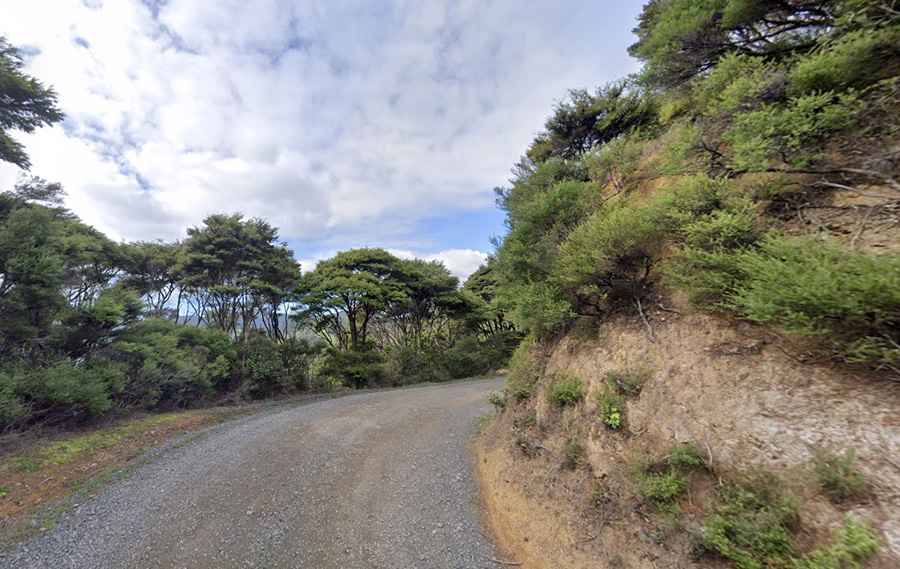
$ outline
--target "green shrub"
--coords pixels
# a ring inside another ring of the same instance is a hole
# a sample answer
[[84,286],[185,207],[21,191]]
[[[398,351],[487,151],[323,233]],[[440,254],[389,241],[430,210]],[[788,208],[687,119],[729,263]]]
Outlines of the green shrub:
[[572,305],[564,298],[558,288],[549,283],[536,283],[512,287],[501,294],[501,299],[512,308],[508,315],[510,319],[517,327],[530,333],[539,338],[544,338],[556,332],[573,318]]
[[701,308],[726,310],[731,307],[725,302],[726,296],[736,289],[745,276],[739,264],[739,252],[724,250],[709,251],[691,247],[683,247],[663,266],[663,273],[667,283],[671,286],[684,291],[693,305]]
[[638,487],[640,495],[651,502],[660,509],[667,510],[673,507],[676,499],[687,489],[687,481],[684,475],[674,469],[660,473],[642,473],[638,479]]
[[[396,385],[407,385],[419,383],[448,381],[452,375],[447,371],[444,361],[444,355],[437,350],[423,347],[419,348],[411,346],[396,346],[387,349],[384,354],[385,364],[385,376],[389,383]],[[472,354],[473,360],[478,354]]]
[[790,529],[796,517],[796,507],[793,500],[782,495],[780,482],[769,477],[742,483],[734,483],[721,486],[717,492],[717,498],[703,526],[703,537],[706,547],[735,562],[739,569],[761,569],[765,567],[778,567],[786,565],[794,553]]
[[630,301],[638,295],[652,259],[663,245],[662,240],[665,230],[660,209],[656,207],[635,207],[609,205],[595,212],[581,225],[576,228],[562,245],[554,276],[562,289],[579,298],[581,302],[598,308],[625,300]]
[[712,251],[745,247],[754,243],[758,238],[755,228],[756,214],[749,207],[738,210],[718,210],[684,225],[682,229],[683,238],[687,247],[707,251]]
[[684,443],[674,446],[665,460],[672,467],[679,470],[684,471],[705,467],[705,462],[701,456],[695,444],[691,443]]
[[806,335],[827,337],[848,360],[883,365],[896,366],[900,361],[900,350],[896,347],[900,338],[900,255],[875,255],[852,251],[824,242],[810,239],[769,236],[762,241],[759,248],[745,251],[736,257],[736,268],[743,276],[733,287],[727,302],[735,310],[754,321],[775,324],[790,332]]
[[386,376],[384,360],[382,354],[371,346],[365,346],[357,350],[340,350],[332,348],[326,350],[320,372],[326,377],[340,380],[343,384],[355,388],[375,387],[382,384]]
[[0,429],[11,424],[24,417],[28,414],[28,410],[17,394],[18,388],[18,379],[15,373],[0,371]]
[[277,345],[267,337],[261,334],[254,334],[241,345],[241,355],[244,366],[244,375],[245,387],[251,396],[257,398],[269,397],[287,390],[288,382],[280,352]]
[[860,496],[865,492],[867,484],[863,474],[855,467],[855,452],[849,448],[843,455],[821,450],[815,454],[813,459],[814,471],[820,485],[825,493],[835,502],[842,502]]
[[55,422],[98,416],[112,408],[114,395],[122,391],[124,380],[123,367],[117,363],[100,361],[77,365],[68,361],[61,361],[47,367],[18,370],[19,379],[15,380],[18,398],[29,407],[33,416],[37,419]]
[[792,93],[799,94],[864,87],[898,72],[896,59],[900,54],[900,28],[895,26],[881,29],[860,29],[845,35],[821,49],[800,59],[792,68],[790,74],[790,88]]
[[506,406],[506,397],[504,393],[500,392],[493,391],[488,394],[488,402],[495,407],[498,412],[502,411]]
[[624,398],[604,391],[598,394],[598,416],[602,423],[608,428],[612,430],[618,430],[622,428],[624,424]]
[[860,569],[861,563],[875,554],[879,548],[879,542],[874,532],[866,525],[847,516],[843,526],[838,532],[831,544],[815,550],[799,559],[794,559],[791,565],[793,569]]
[[652,503],[659,509],[665,511],[674,511],[676,507],[676,501],[688,487],[688,477],[692,472],[705,466],[694,444],[686,443],[674,446],[665,457],[656,461],[640,461],[637,465],[636,472],[639,494]]
[[613,140],[603,145],[585,157],[584,161],[592,179],[604,186],[611,183],[618,187],[622,187],[628,184],[638,171],[643,154],[647,146],[647,142],[638,131]]
[[769,88],[775,71],[773,65],[762,58],[735,54],[727,54],[719,60],[711,72],[694,87],[693,95],[695,108],[708,115],[723,115],[757,106],[762,94]]
[[648,370],[644,368],[634,368],[625,370],[611,371],[606,374],[606,383],[610,388],[615,390],[625,396],[632,397],[639,395],[644,383],[646,382],[650,374]]
[[526,338],[515,350],[510,361],[510,366],[505,388],[509,398],[515,401],[523,401],[528,399],[532,396],[544,370],[544,359],[538,355],[536,343],[533,338]]
[[560,408],[568,406],[573,406],[580,402],[583,397],[583,386],[582,382],[579,378],[571,376],[557,376],[549,387],[547,397],[549,402],[555,406]]
[[158,319],[147,319],[130,326],[110,347],[111,356],[127,365],[126,385],[118,399],[127,406],[137,405],[149,408],[170,408],[190,406],[207,399],[215,392],[215,388],[226,389],[235,371],[237,353],[228,335],[217,330],[177,325],[170,321]]
[[858,98],[852,94],[835,95],[832,91],[801,96],[792,99],[785,105],[768,105],[760,109],[735,115],[732,125],[724,137],[730,146],[730,167],[740,171],[762,171],[772,166],[777,159],[785,159],[790,166],[803,167],[815,158],[821,141],[829,134],[847,129],[855,124],[855,118],[861,106]]

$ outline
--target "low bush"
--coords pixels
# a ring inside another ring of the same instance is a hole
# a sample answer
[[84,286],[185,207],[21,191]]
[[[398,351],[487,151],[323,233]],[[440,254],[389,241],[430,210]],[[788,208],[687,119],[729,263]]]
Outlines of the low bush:
[[876,554],[879,549],[880,544],[875,534],[867,525],[848,516],[845,520],[844,524],[830,544],[820,548],[792,562],[792,569],[859,569],[862,562]]
[[494,406],[495,410],[498,412],[502,411],[506,406],[506,397],[504,393],[494,391],[489,393],[488,398],[489,403]]
[[108,357],[124,363],[127,368],[125,388],[117,398],[126,406],[139,406],[150,409],[165,409],[188,406],[208,399],[217,388],[224,390],[234,378],[238,358],[235,346],[227,334],[214,329],[178,326],[168,320],[146,319],[128,328],[109,348]]
[[673,508],[675,501],[685,490],[687,486],[687,481],[684,475],[674,469],[660,473],[642,473],[638,479],[638,488],[641,496],[651,502],[658,508],[662,510],[669,510]]
[[768,105],[758,110],[736,114],[725,138],[730,148],[729,162],[731,169],[750,172],[767,170],[781,160],[791,166],[803,167],[819,156],[815,149],[826,136],[847,129],[855,124],[855,118],[861,108],[859,99],[853,94],[837,94],[826,92],[800,96],[792,99],[785,105]]
[[365,346],[357,350],[341,350],[330,348],[326,350],[318,371],[326,381],[338,380],[343,384],[355,388],[373,387],[383,384],[386,376],[385,363],[382,353],[370,346]]
[[862,29],[851,32],[828,44],[824,48],[803,57],[792,67],[790,74],[790,91],[795,94],[802,94],[864,87],[897,73],[898,69],[896,62],[900,52],[900,28],[895,26],[878,29]]
[[[451,379],[451,375],[444,364],[443,354],[437,350],[424,348],[417,348],[410,346],[395,346],[387,349],[384,354],[384,374],[386,382],[395,385],[408,385],[417,383],[442,382]],[[478,354],[471,354],[473,360]]]
[[842,455],[823,450],[818,451],[814,456],[813,461],[814,471],[817,479],[824,492],[835,502],[843,502],[863,495],[867,486],[865,478],[855,465],[855,452],[850,448]]
[[597,211],[573,231],[561,247],[554,278],[562,290],[575,299],[576,311],[591,309],[601,311],[641,296],[652,260],[662,247],[665,230],[661,213],[658,207],[634,207],[619,205],[609,205]]
[[529,399],[534,393],[536,387],[544,372],[544,359],[538,355],[538,348],[533,338],[526,338],[515,350],[510,360],[509,371],[506,382],[506,391],[510,399],[517,402]]
[[739,483],[732,483],[719,487],[712,511],[705,521],[703,528],[703,537],[706,547],[733,561],[739,569],[757,569],[786,566],[794,554],[790,530],[796,519],[796,506],[793,500],[781,494],[781,483],[768,475]]
[[706,464],[695,444],[691,443],[684,443],[674,446],[666,458],[666,462],[672,467],[684,471],[706,467]]
[[678,445],[672,448],[667,455],[660,460],[639,462],[636,469],[636,474],[639,492],[642,497],[654,504],[659,510],[672,512],[677,509],[676,501],[687,489],[691,473],[705,466],[694,445],[689,443]]
[[900,255],[875,255],[852,251],[818,240],[769,236],[761,242],[760,247],[742,252],[735,258],[735,266],[741,277],[727,296],[727,305],[753,321],[777,325],[790,332],[810,336],[827,337],[837,352],[849,361],[896,367],[900,362]]
[[607,386],[628,397],[633,397],[639,395],[650,374],[648,370],[644,368],[632,368],[624,370],[611,371],[606,374],[606,382]]
[[607,391],[602,391],[598,395],[597,406],[599,419],[606,427],[612,430],[620,430],[624,425],[624,399],[618,395],[612,394]]
[[528,332],[538,338],[546,338],[564,327],[573,317],[572,305],[562,294],[559,288],[549,283],[532,283],[525,285],[518,285],[505,290],[500,295],[501,301],[512,307],[508,315],[511,321],[519,328]]
[[114,397],[122,391],[125,383],[125,367],[115,362],[104,361],[88,362],[80,364],[64,360],[42,368],[23,368],[7,370],[0,379],[7,386],[3,390],[6,401],[4,405],[8,423],[17,419],[55,423],[96,417],[110,410],[114,404]]
[[556,376],[549,387],[547,395],[548,401],[555,406],[559,408],[576,405],[583,397],[584,388],[582,382],[579,378],[571,376]]
[[879,541],[868,526],[849,517],[845,519],[844,524],[829,544],[802,555],[796,551],[793,533],[797,520],[797,508],[793,499],[783,494],[781,483],[769,474],[742,482],[726,484],[718,489],[716,499],[703,527],[703,546],[733,561],[739,569],[762,569],[770,567],[786,567],[792,569],[858,569],[863,561],[875,554],[879,548]]

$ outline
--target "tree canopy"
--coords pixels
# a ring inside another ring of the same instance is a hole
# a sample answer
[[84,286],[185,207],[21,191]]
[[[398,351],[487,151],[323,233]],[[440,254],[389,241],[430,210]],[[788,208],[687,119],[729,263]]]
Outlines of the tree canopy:
[[63,120],[63,115],[57,106],[57,97],[52,88],[44,86],[40,81],[23,72],[24,62],[20,51],[8,43],[5,38],[0,37],[0,113],[0,160],[13,163],[23,169],[29,169],[31,164],[22,144],[13,138],[11,131],[17,130],[29,133],[42,126],[48,126]]

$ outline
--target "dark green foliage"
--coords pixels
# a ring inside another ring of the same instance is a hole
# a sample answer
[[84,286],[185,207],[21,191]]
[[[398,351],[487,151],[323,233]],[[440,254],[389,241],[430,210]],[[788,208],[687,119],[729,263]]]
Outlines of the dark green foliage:
[[833,30],[848,3],[839,0],[821,1],[804,0],[793,2],[741,0],[653,0],[645,6],[636,31],[639,41],[629,49],[633,55],[645,61],[644,77],[656,85],[667,87],[677,86],[714,67],[723,54],[734,53],[770,59],[781,59],[812,50],[817,45],[816,39]]
[[786,565],[795,554],[790,532],[796,518],[796,507],[792,499],[782,495],[780,482],[769,476],[740,483],[727,484],[719,488],[712,513],[704,522],[703,537],[706,547],[733,561],[741,569],[759,569]]
[[599,210],[572,232],[561,248],[554,276],[560,287],[573,301],[576,311],[583,314],[600,313],[609,307],[642,297],[653,259],[663,244],[661,237],[664,231],[660,211],[653,207],[608,206]]
[[409,301],[408,292],[401,279],[402,269],[400,259],[381,249],[355,249],[339,253],[331,259],[319,263],[314,271],[304,274],[299,285],[299,302],[303,307],[296,317],[299,321],[308,324],[334,348],[363,352],[372,351],[365,347],[369,340],[369,330],[374,318],[388,310],[392,303]]
[[383,384],[386,374],[384,356],[370,344],[355,349],[341,350],[334,348],[329,348],[325,353],[325,360],[321,371],[325,376],[338,379],[345,385],[355,388],[373,387]]
[[236,337],[246,337],[259,321],[273,338],[280,339],[284,336],[279,315],[284,309],[283,305],[296,286],[300,276],[300,269],[293,257],[293,252],[280,242],[277,229],[264,220],[256,219],[245,220],[242,215],[218,215],[207,216],[202,227],[188,228],[188,238],[184,243],[180,267],[180,285],[192,293],[199,308],[195,316],[202,322],[216,327]]
[[46,423],[60,423],[99,416],[112,408],[114,395],[122,391],[125,381],[123,366],[112,362],[96,362],[80,365],[67,361],[59,361],[45,367],[28,368],[20,367],[10,369],[0,374],[0,391],[5,397],[5,423],[13,423],[17,420],[40,420]]
[[553,380],[549,387],[547,398],[550,403],[557,407],[561,408],[575,405],[581,401],[584,395],[584,389],[582,381],[579,378],[570,376],[557,376]]
[[835,502],[842,502],[862,496],[868,487],[865,478],[855,465],[855,452],[849,448],[842,456],[828,451],[821,450],[815,454],[813,462],[814,470],[817,479],[824,492]]
[[15,130],[29,133],[43,126],[48,126],[63,120],[63,115],[58,108],[56,95],[52,88],[46,87],[38,80],[23,72],[24,62],[18,49],[10,45],[5,38],[0,37],[0,159],[25,169],[30,168],[30,162],[22,144],[13,139],[8,131]]
[[125,405],[138,405],[147,408],[167,408],[184,407],[212,396],[216,387],[224,388],[230,379],[237,357],[236,350],[226,333],[212,329],[181,327],[168,320],[148,319],[129,327],[110,348],[110,357],[127,365],[127,379],[125,387],[119,397]]
[[656,110],[652,98],[641,92],[628,82],[624,81],[599,88],[594,95],[585,90],[571,90],[566,101],[558,103],[551,118],[545,124],[546,131],[533,142],[527,153],[528,158],[537,163],[542,162],[552,157],[568,159],[577,158],[594,147],[613,140],[640,127],[654,124],[656,120]]

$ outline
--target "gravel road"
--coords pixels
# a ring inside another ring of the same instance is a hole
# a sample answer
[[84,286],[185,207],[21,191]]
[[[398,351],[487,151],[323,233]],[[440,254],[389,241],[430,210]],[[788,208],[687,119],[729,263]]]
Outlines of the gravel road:
[[0,557],[3,568],[168,568],[342,568],[495,568],[493,547],[482,533],[468,444],[476,428],[476,418],[488,410],[487,393],[501,386],[498,379],[359,394],[266,412],[213,428],[187,444],[173,445],[128,476],[63,516],[54,529]]

